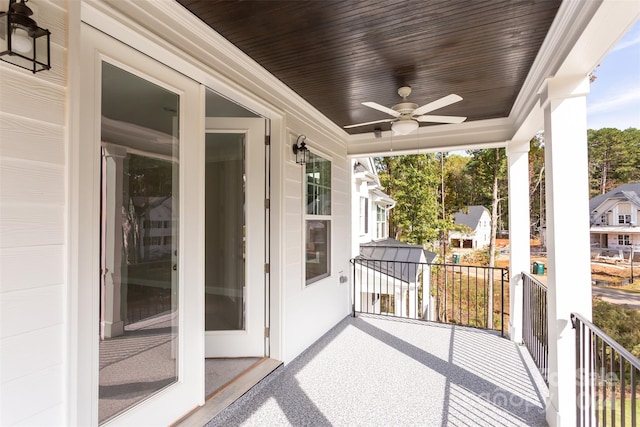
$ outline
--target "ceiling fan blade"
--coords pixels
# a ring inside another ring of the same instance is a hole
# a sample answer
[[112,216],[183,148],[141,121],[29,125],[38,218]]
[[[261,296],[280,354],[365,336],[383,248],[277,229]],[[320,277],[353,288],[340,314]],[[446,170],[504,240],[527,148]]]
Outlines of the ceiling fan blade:
[[468,117],[456,116],[449,116],[427,115],[423,115],[415,118],[420,122],[446,123],[455,124],[461,123],[465,121]]
[[418,116],[426,113],[452,104],[461,101],[463,98],[455,94],[451,94],[417,108],[413,113],[414,116]]
[[384,119],[375,121],[368,122],[355,124],[343,126],[344,129],[346,129],[363,126],[380,123],[384,123],[393,121],[396,119]]
[[390,108],[384,106],[380,104],[373,102],[363,102],[362,104],[366,106],[377,110],[388,114],[394,117],[399,117],[400,113]]

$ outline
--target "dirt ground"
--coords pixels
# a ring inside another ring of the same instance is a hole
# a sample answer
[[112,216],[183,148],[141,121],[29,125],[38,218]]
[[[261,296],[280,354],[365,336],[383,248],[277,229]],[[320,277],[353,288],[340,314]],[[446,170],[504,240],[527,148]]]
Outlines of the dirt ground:
[[[592,280],[599,282],[609,282],[601,284],[616,286],[620,286],[626,284],[629,280],[631,276],[631,266],[629,262],[606,262],[599,260],[592,260],[591,266],[592,276]],[[499,254],[496,260],[496,267],[504,267],[508,266],[509,260],[508,247],[509,243],[508,239],[497,239],[496,244]],[[540,242],[532,239],[530,242],[531,246],[531,265],[535,262],[543,263],[545,266],[545,276],[547,263],[546,253],[542,252],[542,248]],[[636,264],[634,262],[633,270],[635,282],[640,282],[640,263]]]

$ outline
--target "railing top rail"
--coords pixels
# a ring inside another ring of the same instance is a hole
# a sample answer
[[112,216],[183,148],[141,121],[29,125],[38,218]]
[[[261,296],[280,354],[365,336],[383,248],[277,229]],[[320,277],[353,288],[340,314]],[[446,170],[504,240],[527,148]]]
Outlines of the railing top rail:
[[574,330],[576,328],[576,324],[575,320],[578,320],[586,326],[612,348],[617,351],[620,355],[629,361],[631,365],[640,370],[640,360],[603,331],[581,315],[577,313],[571,313],[571,319]]
[[422,265],[432,267],[439,267],[443,266],[448,267],[459,267],[480,269],[507,270],[507,268],[503,267],[495,267],[456,263],[458,264],[448,263],[437,263],[419,262],[411,261],[389,260],[382,259],[360,258],[351,258],[349,262],[353,265],[357,264],[378,263],[384,263],[393,264],[391,263],[405,264]]
[[533,283],[539,287],[543,288],[546,292],[547,288],[547,286],[532,275],[530,273],[523,271],[522,273],[523,277],[525,276]]

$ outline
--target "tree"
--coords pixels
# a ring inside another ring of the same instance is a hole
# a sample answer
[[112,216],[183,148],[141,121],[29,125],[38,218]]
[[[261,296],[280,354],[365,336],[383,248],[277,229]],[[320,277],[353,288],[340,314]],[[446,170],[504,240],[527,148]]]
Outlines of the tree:
[[438,186],[440,182],[440,163],[434,154],[423,154],[380,158],[376,158],[375,162],[381,183],[385,190],[397,203],[396,207],[390,211],[389,220],[389,234],[397,239],[408,243],[424,245],[438,238],[438,230],[437,225],[439,209],[438,196]]
[[446,189],[445,196],[445,210],[450,213],[454,213],[467,206],[476,205],[474,198],[473,183],[474,178],[471,174],[467,173],[467,166],[471,157],[454,154],[450,154],[446,159],[444,170],[444,184]]
[[587,130],[589,158],[590,192],[590,197],[605,193],[622,184],[631,182],[640,181],[640,130],[632,128],[623,131],[615,128],[604,128],[597,130]]
[[528,158],[529,162],[529,171],[530,223],[530,235],[538,235],[541,228],[545,226],[545,197],[544,174],[545,169],[544,148],[543,134],[539,134],[530,140],[530,148]]
[[[499,205],[502,200],[500,194],[506,194],[507,173],[506,157],[504,154],[504,149],[486,149],[470,151],[471,159],[468,165],[468,170],[472,172],[477,189],[489,197],[491,209],[491,232],[489,250],[489,267],[495,267],[496,238],[497,230],[500,219],[498,215]],[[488,282],[488,292],[487,296],[491,307],[493,300],[493,278],[491,273]],[[491,308],[488,312],[487,325],[493,325],[493,311]]]

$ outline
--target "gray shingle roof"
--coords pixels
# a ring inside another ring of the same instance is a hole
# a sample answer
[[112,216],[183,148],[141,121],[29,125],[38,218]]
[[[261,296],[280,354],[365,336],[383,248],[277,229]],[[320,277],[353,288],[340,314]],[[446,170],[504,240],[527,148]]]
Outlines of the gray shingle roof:
[[468,206],[468,213],[465,212],[465,210],[461,210],[453,215],[454,222],[457,224],[462,224],[468,226],[471,230],[475,230],[477,227],[481,217],[484,212],[490,212],[483,206]]
[[624,184],[602,195],[599,195],[589,200],[589,211],[592,212],[608,199],[615,198],[628,200],[640,208],[640,182]]

